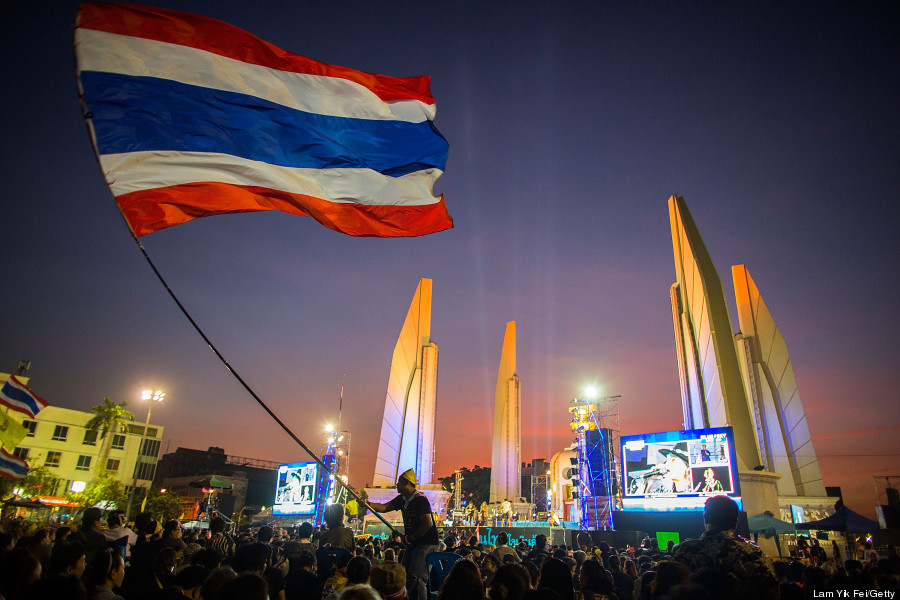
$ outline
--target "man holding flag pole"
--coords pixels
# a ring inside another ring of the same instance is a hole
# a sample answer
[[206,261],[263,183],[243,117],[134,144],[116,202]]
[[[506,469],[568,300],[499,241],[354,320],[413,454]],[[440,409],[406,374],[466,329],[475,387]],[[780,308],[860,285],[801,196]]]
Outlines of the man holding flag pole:
[[[430,77],[401,78],[372,74],[326,64],[282,50],[234,26],[202,16],[154,7],[86,1],[79,12],[75,37],[78,89],[85,119],[97,159],[112,194],[143,256],[186,318],[244,389],[326,473],[334,473],[286,426],[238,374],[184,308],[138,241],[141,236],[203,216],[269,210],[311,217],[335,231],[355,236],[388,237],[421,236],[453,227],[442,196],[434,196],[433,185],[445,168],[448,144],[433,125],[436,104],[429,90]],[[363,500],[348,486],[352,497]]]

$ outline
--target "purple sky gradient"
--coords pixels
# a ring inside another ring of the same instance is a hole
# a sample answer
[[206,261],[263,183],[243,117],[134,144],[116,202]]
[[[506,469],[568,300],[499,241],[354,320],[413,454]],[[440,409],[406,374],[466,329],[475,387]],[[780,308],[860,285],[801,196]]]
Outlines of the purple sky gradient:
[[[523,459],[547,458],[570,442],[568,403],[590,381],[612,396],[619,393],[622,434],[678,429],[682,424],[669,295],[675,275],[666,201],[673,192],[684,196],[720,273],[736,328],[730,266],[746,264],[788,344],[826,484],[842,486],[850,508],[874,517],[874,475],[900,475],[896,440],[900,429],[898,218],[900,95],[896,13],[884,5],[766,3],[747,6],[689,3],[615,6],[602,3],[325,3],[160,1],[155,4],[223,19],[285,49],[331,63],[391,75],[430,74],[438,107],[437,126],[450,142],[450,160],[436,190],[445,194],[456,229],[423,238],[384,240],[344,237],[305,219],[270,212],[203,219],[147,236],[143,244],[180,299],[240,374],[307,443],[316,448],[326,422],[336,420],[341,378],[345,375],[343,425],[352,432],[351,484],[371,481],[391,352],[419,277],[434,279],[432,334],[440,349],[436,470],[442,476],[461,466],[489,465],[494,387],[505,323],[518,322],[518,369],[523,391]],[[289,462],[305,457],[228,374],[170,300],[132,242],[95,162],[77,102],[71,44],[77,2],[18,3],[4,26],[3,165],[3,301],[0,370],[13,372],[19,359],[32,360],[32,388],[53,404],[87,411],[106,395],[146,416],[138,395],[145,386],[167,390],[166,402],[153,410],[154,421],[166,427],[164,448],[221,446],[230,454]]]

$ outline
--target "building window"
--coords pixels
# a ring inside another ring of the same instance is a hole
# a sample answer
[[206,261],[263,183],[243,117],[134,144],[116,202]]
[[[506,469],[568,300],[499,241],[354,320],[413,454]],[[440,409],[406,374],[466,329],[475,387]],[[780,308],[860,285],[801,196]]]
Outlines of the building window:
[[61,457],[61,452],[53,451],[48,451],[47,456],[45,463],[45,466],[50,467],[58,467],[60,463]]
[[53,435],[51,439],[55,441],[66,441],[69,427],[61,425],[56,425]]
[[135,479],[142,480],[148,480],[152,481],[154,478],[156,465],[155,463],[141,462],[136,465],[134,475]]
[[125,439],[126,439],[125,435],[118,434],[113,435],[111,448],[118,450],[124,449],[125,443]]
[[78,457],[78,461],[76,466],[76,470],[85,471],[90,469],[91,462],[92,456],[82,455]]
[[13,455],[23,460],[27,460],[28,456],[29,450],[28,448],[22,448],[16,447],[13,452]]
[[112,471],[118,471],[120,466],[120,460],[118,459],[108,459],[107,466],[107,470]]
[[26,428],[27,432],[26,437],[34,437],[37,423],[36,421],[27,420],[23,420],[22,425]]
[[141,455],[148,457],[157,458],[161,444],[161,440],[144,439],[141,451]]
[[126,424],[126,432],[131,434],[138,435],[144,435],[144,426],[128,423],[130,424]]
[[98,434],[97,430],[86,430],[83,441],[83,445],[96,445]]

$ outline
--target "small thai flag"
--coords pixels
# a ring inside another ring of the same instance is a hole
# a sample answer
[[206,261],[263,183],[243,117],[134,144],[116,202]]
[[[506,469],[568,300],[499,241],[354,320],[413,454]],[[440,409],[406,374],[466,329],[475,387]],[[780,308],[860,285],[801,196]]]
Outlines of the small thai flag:
[[28,415],[32,418],[49,404],[46,401],[36,395],[15,376],[10,376],[0,391],[0,404],[10,409],[24,413]]
[[21,480],[25,478],[29,467],[25,461],[11,454],[0,446],[0,475],[13,480]]

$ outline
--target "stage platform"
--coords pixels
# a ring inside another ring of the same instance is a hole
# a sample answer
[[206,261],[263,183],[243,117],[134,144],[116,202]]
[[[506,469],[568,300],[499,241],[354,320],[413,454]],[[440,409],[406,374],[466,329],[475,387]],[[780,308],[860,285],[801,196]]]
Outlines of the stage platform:
[[[588,531],[580,529],[577,523],[567,522],[558,527],[551,527],[545,522],[516,522],[511,526],[481,526],[467,525],[443,526],[439,528],[443,537],[452,529],[465,535],[478,535],[480,542],[486,545],[496,545],[496,539],[500,532],[506,532],[510,539],[509,545],[515,545],[523,541],[532,547],[536,537],[541,534],[546,536],[550,544],[577,547],[580,533],[590,537],[592,547],[604,541],[616,548],[623,548],[629,545],[638,548],[645,537],[657,538],[662,549],[666,548],[666,541],[672,539],[676,543],[691,538],[699,538],[705,529],[702,512],[642,512],[616,511],[612,514],[615,530]],[[389,536],[388,528],[379,522],[367,524],[367,534],[385,538]],[[746,513],[739,514],[737,534],[749,538]],[[394,526],[402,532],[402,523]]]

